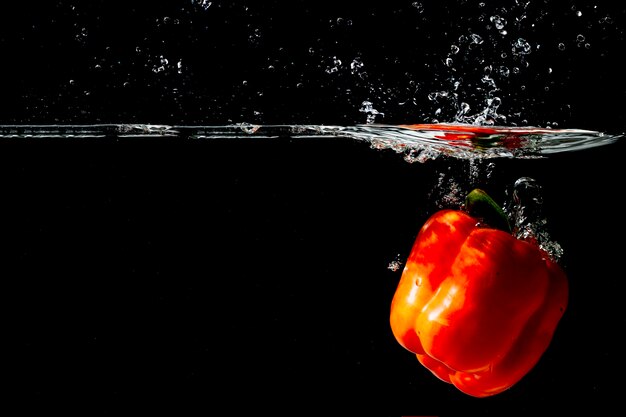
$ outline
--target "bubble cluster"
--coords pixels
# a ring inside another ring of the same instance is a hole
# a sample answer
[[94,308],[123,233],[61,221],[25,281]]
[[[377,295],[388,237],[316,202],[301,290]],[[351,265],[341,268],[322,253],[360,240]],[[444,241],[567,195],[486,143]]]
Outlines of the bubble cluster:
[[552,240],[548,228],[548,223],[543,211],[544,200],[543,199],[543,190],[541,186],[535,179],[528,177],[521,177],[514,182],[512,196],[504,208],[505,212],[508,216],[513,228],[513,233],[518,239],[527,241],[537,245],[541,248],[554,260],[559,260],[563,254],[563,249],[558,242]]

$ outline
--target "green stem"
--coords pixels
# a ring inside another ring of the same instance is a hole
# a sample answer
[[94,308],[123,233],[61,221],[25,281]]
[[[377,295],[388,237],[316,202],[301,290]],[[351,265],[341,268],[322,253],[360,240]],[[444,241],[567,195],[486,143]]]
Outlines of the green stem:
[[507,217],[505,213],[502,209],[486,192],[481,189],[476,188],[467,195],[465,201],[465,210],[472,216],[478,218],[491,227],[502,230],[509,233],[512,231]]

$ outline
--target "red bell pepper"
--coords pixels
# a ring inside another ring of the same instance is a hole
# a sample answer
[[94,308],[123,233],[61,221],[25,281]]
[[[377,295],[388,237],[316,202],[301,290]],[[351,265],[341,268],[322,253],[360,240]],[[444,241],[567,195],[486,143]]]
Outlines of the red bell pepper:
[[[393,334],[400,345],[416,355],[419,362],[440,379],[453,385],[466,394],[476,397],[488,397],[502,392],[513,386],[535,366],[550,344],[558,324],[566,309],[568,301],[568,280],[562,268],[534,242],[519,240],[506,230],[508,223],[500,223],[499,228],[491,227],[498,215],[479,218],[464,209],[459,210],[445,209],[437,212],[428,219],[419,232],[409,256],[391,304],[390,323]],[[466,209],[473,202],[480,202],[474,206],[489,205],[499,210],[496,214],[504,214],[482,190],[475,190],[466,201]]]

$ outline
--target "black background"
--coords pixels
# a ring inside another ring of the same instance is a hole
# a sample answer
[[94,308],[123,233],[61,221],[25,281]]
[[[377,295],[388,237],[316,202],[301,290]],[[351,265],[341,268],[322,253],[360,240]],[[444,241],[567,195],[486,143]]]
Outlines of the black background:
[[[558,414],[576,407],[602,412],[619,409],[622,384],[613,380],[623,352],[620,268],[624,227],[619,218],[622,186],[621,143],[534,160],[488,162],[446,159],[410,164],[391,151],[374,151],[364,144],[337,139],[180,141],[175,139],[1,139],[3,280],[7,310],[10,379],[21,415],[54,411],[85,415],[173,412],[177,415],[267,413],[296,415],[315,411],[341,415],[507,415]],[[624,85],[620,62],[624,44],[625,10],[613,2],[536,2],[524,9],[515,2],[497,6],[475,2],[366,2],[359,5],[297,1],[239,2],[153,2],[22,2],[0,16],[1,124],[142,123],[167,124],[364,124],[363,101],[370,101],[379,112],[375,121],[389,124],[454,120],[457,102],[428,100],[429,93],[448,90],[459,80],[458,97],[479,113],[488,94],[481,80],[486,65],[522,68],[518,76],[495,77],[502,103],[500,123],[591,129],[615,133],[624,131]],[[388,324],[389,304],[400,273],[389,268],[391,261],[403,261],[423,220],[442,205],[441,175],[463,188],[484,186],[501,202],[517,177],[530,175],[542,185],[551,235],[565,249],[562,261],[570,279],[571,303],[552,344],[537,367],[510,391],[486,400],[467,397],[435,378],[393,340]],[[524,37],[534,49],[528,56],[512,54],[512,38]],[[506,18],[509,35],[497,34],[488,23],[495,14]],[[475,32],[485,43],[472,50],[458,38]],[[453,43],[468,48],[455,55],[452,69],[444,64]],[[353,72],[350,62],[364,64]]]
[[[365,123],[366,115],[359,110],[367,100],[381,113],[376,122],[397,123],[453,120],[461,101],[470,104],[472,113],[480,112],[493,88],[481,80],[488,74],[498,87],[492,94],[503,100],[498,113],[507,117],[501,123],[622,131],[625,117],[615,104],[626,93],[620,70],[624,41],[624,8],[614,2],[602,1],[587,5],[572,1],[507,2],[495,4],[468,0],[452,2],[424,1],[360,2],[357,6],[343,2],[277,1],[196,1],[148,2],[95,0],[22,3],[2,13],[0,43],[2,58],[2,123],[155,123],[159,124],[292,123],[346,124]],[[458,100],[429,100],[429,94],[443,91],[458,94]],[[505,22],[506,35],[498,32],[495,17]],[[509,76],[501,75],[500,68],[507,68]]]

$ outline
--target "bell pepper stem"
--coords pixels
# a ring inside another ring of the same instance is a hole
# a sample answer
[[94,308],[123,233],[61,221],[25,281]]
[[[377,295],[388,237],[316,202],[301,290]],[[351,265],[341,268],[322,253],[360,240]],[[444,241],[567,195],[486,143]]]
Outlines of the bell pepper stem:
[[482,189],[476,188],[469,193],[466,197],[464,206],[466,211],[472,216],[480,219],[489,226],[510,233],[512,232],[508,218],[506,214],[500,206]]

